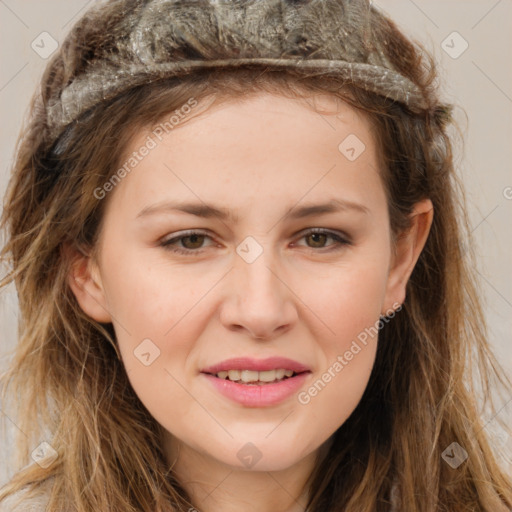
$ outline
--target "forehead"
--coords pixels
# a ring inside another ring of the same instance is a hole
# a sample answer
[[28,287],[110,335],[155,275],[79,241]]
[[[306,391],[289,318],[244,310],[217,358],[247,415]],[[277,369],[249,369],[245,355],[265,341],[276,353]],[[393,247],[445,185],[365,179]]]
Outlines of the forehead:
[[231,204],[261,197],[297,200],[305,194],[312,196],[336,189],[361,197],[370,196],[371,188],[380,186],[376,149],[369,120],[358,111],[339,99],[326,95],[313,95],[306,98],[291,98],[260,91],[241,98],[201,102],[180,122],[171,126],[165,120],[140,130],[131,141],[123,157],[124,163],[151,141],[151,148],[116,189],[115,194],[119,200],[124,197],[135,203],[154,201],[167,193],[185,195],[197,199],[215,194],[216,198]]

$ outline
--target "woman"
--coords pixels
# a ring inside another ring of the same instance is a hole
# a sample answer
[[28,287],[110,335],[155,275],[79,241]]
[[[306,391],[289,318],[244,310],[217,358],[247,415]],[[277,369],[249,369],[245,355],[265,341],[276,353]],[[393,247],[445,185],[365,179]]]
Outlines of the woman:
[[[6,507],[40,506],[41,510],[248,511],[507,511],[512,505],[510,478],[496,463],[475,404],[472,360],[486,389],[494,381],[510,387],[487,346],[481,308],[461,247],[465,226],[447,132],[452,108],[440,101],[433,85],[437,73],[429,56],[403,36],[392,22],[366,1],[232,2],[126,1],[105,2],[93,8],[77,23],[47,69],[20,142],[3,220],[9,236],[4,254],[13,258],[11,275],[18,289],[23,328],[12,366],[4,378],[4,401],[15,395],[23,406],[18,413],[20,454],[35,461],[16,474],[4,490]],[[36,426],[39,417],[49,433],[44,443]]]

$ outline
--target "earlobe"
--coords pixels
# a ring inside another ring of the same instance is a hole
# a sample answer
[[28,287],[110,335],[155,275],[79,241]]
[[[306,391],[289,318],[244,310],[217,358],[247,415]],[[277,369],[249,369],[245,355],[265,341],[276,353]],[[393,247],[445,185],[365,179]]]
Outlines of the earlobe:
[[432,223],[434,214],[432,202],[428,198],[416,203],[411,214],[411,227],[405,232],[400,234],[397,239],[394,253],[388,277],[384,306],[388,310],[393,309],[392,304],[403,304],[405,300],[407,283],[410,277],[427,240]]
[[109,323],[113,320],[108,309],[105,295],[100,275],[96,265],[91,257],[76,249],[67,247],[62,250],[70,262],[68,277],[68,283],[82,310],[90,317],[96,321],[102,323]]

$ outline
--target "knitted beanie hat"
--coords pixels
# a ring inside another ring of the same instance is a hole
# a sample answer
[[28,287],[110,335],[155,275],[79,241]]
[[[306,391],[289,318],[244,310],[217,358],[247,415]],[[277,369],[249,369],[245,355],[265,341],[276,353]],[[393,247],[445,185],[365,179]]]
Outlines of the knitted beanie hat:
[[45,103],[48,133],[51,140],[56,140],[66,127],[89,109],[134,87],[175,76],[181,76],[202,68],[228,68],[247,66],[306,69],[335,76],[354,85],[404,104],[413,111],[421,111],[426,105],[422,92],[414,83],[394,68],[389,58],[388,42],[381,37],[376,27],[383,16],[366,0],[112,0],[98,2],[76,24],[54,57],[62,62],[60,72],[61,87],[53,87]]

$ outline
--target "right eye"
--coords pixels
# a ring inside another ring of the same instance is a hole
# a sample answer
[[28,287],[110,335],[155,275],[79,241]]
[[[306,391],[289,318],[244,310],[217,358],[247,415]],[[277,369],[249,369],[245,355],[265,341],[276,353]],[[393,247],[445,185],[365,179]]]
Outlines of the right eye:
[[[171,238],[164,239],[160,243],[161,246],[172,252],[188,255],[196,255],[203,252],[205,250],[202,246],[205,239],[207,238],[211,239],[211,237],[200,231],[189,230],[185,232],[179,233]],[[177,245],[181,243],[181,247]]]

